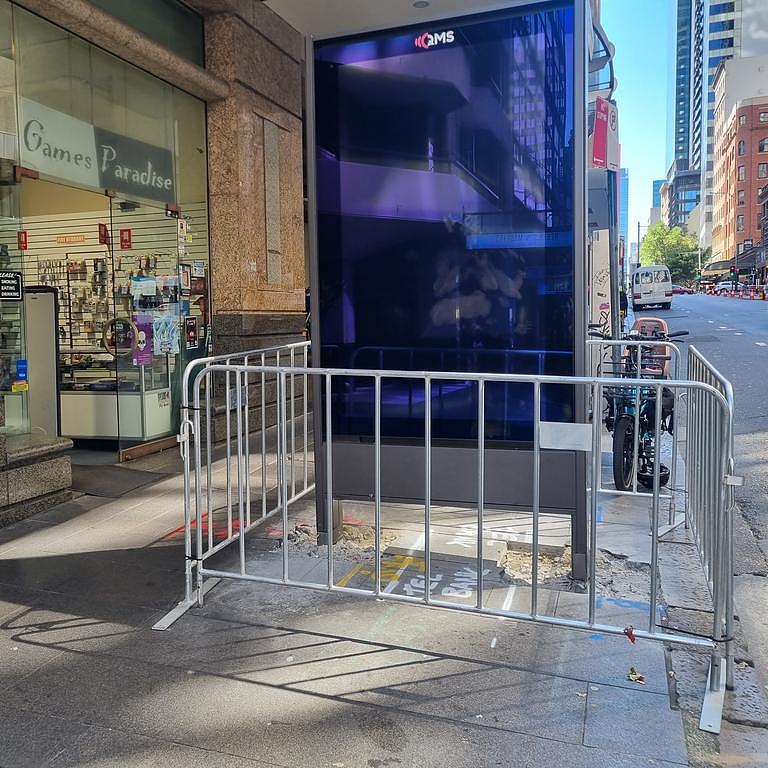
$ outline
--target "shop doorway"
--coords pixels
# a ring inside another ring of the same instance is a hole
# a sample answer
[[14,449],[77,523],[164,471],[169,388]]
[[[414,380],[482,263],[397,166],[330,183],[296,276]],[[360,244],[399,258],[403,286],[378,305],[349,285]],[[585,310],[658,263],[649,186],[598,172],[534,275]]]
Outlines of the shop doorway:
[[[181,375],[187,359],[205,353],[207,332],[207,260],[186,259],[187,221],[173,206],[88,191],[45,180],[24,178],[21,193],[21,224],[28,244],[22,255],[25,284],[29,291],[55,291],[58,305],[55,321],[31,311],[27,320],[40,338],[40,322],[54,326],[45,331],[55,336],[59,346],[55,354],[43,354],[35,364],[36,380],[56,381],[59,433],[75,440],[77,463],[111,464],[172,444],[178,428],[178,408]],[[34,431],[36,415],[30,407],[30,424]],[[30,391],[36,384],[30,377]]]

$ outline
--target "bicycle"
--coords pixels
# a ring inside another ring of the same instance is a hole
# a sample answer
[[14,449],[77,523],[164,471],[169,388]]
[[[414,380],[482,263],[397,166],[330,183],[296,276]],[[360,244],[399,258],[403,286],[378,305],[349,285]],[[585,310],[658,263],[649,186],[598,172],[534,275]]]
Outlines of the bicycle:
[[[612,464],[614,483],[617,490],[626,491],[632,489],[635,472],[640,485],[649,490],[653,488],[655,470],[654,461],[656,438],[656,386],[608,386],[604,391],[607,404],[604,419],[606,427],[612,434],[613,459]],[[687,329],[670,333],[664,319],[646,317],[638,320],[628,334],[621,336],[622,340],[635,342],[648,340],[648,344],[632,344],[623,349],[617,361],[604,359],[601,365],[611,362],[611,375],[617,378],[648,379],[653,380],[669,378],[669,363],[671,356],[664,342],[688,334]],[[674,428],[674,394],[668,388],[661,388],[661,430],[672,435]],[[668,485],[670,477],[670,469],[661,463],[659,469],[660,486]],[[589,336],[606,339],[611,337],[596,331],[590,331]]]

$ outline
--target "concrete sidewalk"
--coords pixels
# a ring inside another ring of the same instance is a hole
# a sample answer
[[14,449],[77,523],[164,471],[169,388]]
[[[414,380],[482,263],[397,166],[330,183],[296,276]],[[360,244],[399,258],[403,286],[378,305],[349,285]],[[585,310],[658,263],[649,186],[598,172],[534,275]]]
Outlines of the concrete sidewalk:
[[[182,597],[184,557],[178,528],[182,525],[182,478],[174,475],[113,500],[84,496],[0,532],[0,669],[5,687],[0,734],[0,766],[247,766],[252,765],[357,767],[412,766],[613,766],[688,765],[686,738],[665,648],[658,644],[534,624],[306,590],[224,581],[208,594],[204,608],[192,610],[164,633],[150,627]],[[431,587],[447,600],[474,600],[472,511],[442,510],[435,513]],[[650,558],[648,499],[623,499],[601,502],[597,546],[609,551],[603,565],[619,560],[642,574]],[[527,610],[531,593],[524,580],[502,573],[493,557],[525,541],[528,523],[518,514],[488,515],[485,568],[488,604]],[[384,511],[389,532],[383,569],[405,595],[427,589],[414,509],[394,504]],[[617,625],[647,626],[647,596],[619,597],[611,592],[612,572],[607,572],[596,620]],[[586,598],[560,577],[540,590],[539,611],[556,617],[586,616]],[[283,557],[270,520],[248,541],[248,572],[276,572]],[[351,585],[370,588],[372,568],[367,548],[339,545],[334,575]],[[291,575],[323,581],[325,562],[319,548],[289,547]],[[555,548],[569,537],[566,520],[541,520],[547,543]],[[349,526],[364,531],[370,505],[346,507]],[[684,682],[685,690],[704,692],[705,657]],[[144,469],[172,469],[176,458],[147,459]],[[312,517],[311,500],[292,511],[292,521]],[[645,676],[645,686],[627,680],[630,666]]]

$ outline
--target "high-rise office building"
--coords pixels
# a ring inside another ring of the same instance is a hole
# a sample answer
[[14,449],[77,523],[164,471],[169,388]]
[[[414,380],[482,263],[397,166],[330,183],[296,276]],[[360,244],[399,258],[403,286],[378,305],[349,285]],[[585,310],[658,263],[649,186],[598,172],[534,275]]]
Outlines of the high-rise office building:
[[704,32],[706,13],[706,0],[677,0],[675,76],[674,156],[665,180],[654,181],[652,211],[659,211],[661,220],[670,226],[686,227],[688,212],[699,203],[700,187],[701,129],[704,73],[703,66]]
[[666,183],[666,179],[660,179],[652,181],[652,208],[661,208],[661,190],[662,186]]
[[675,75],[674,155],[674,159],[685,159],[689,157],[691,133],[690,129],[691,111],[691,58],[692,36],[691,32],[692,14],[692,5],[691,0],[678,0],[677,7],[676,34]]
[[[707,73],[706,84],[701,88],[706,95],[706,109],[702,109],[700,125],[692,119],[692,145],[691,168],[700,167],[701,173],[702,213],[701,217],[700,242],[706,246],[711,245],[713,212],[714,118],[715,98],[714,87],[715,75],[721,62],[734,58],[745,58],[768,54],[768,36],[764,33],[768,26],[768,3],[764,0],[732,0],[728,2],[710,2],[708,10],[706,37],[706,46],[701,55],[703,71]],[[694,152],[695,140],[700,143],[700,150]],[[703,0],[692,0],[697,3]]]
[[629,243],[628,213],[628,201],[629,187],[628,168],[620,168],[618,175],[618,200],[619,222],[619,233],[624,239],[625,246]]

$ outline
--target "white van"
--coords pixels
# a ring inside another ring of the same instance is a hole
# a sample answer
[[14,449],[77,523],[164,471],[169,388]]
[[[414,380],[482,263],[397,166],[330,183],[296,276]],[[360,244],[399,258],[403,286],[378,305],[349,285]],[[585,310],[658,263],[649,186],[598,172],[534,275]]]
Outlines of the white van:
[[673,291],[669,269],[664,265],[654,265],[650,266],[641,266],[637,268],[632,277],[632,308],[636,310],[653,305],[657,305],[662,309],[669,309],[672,303]]

